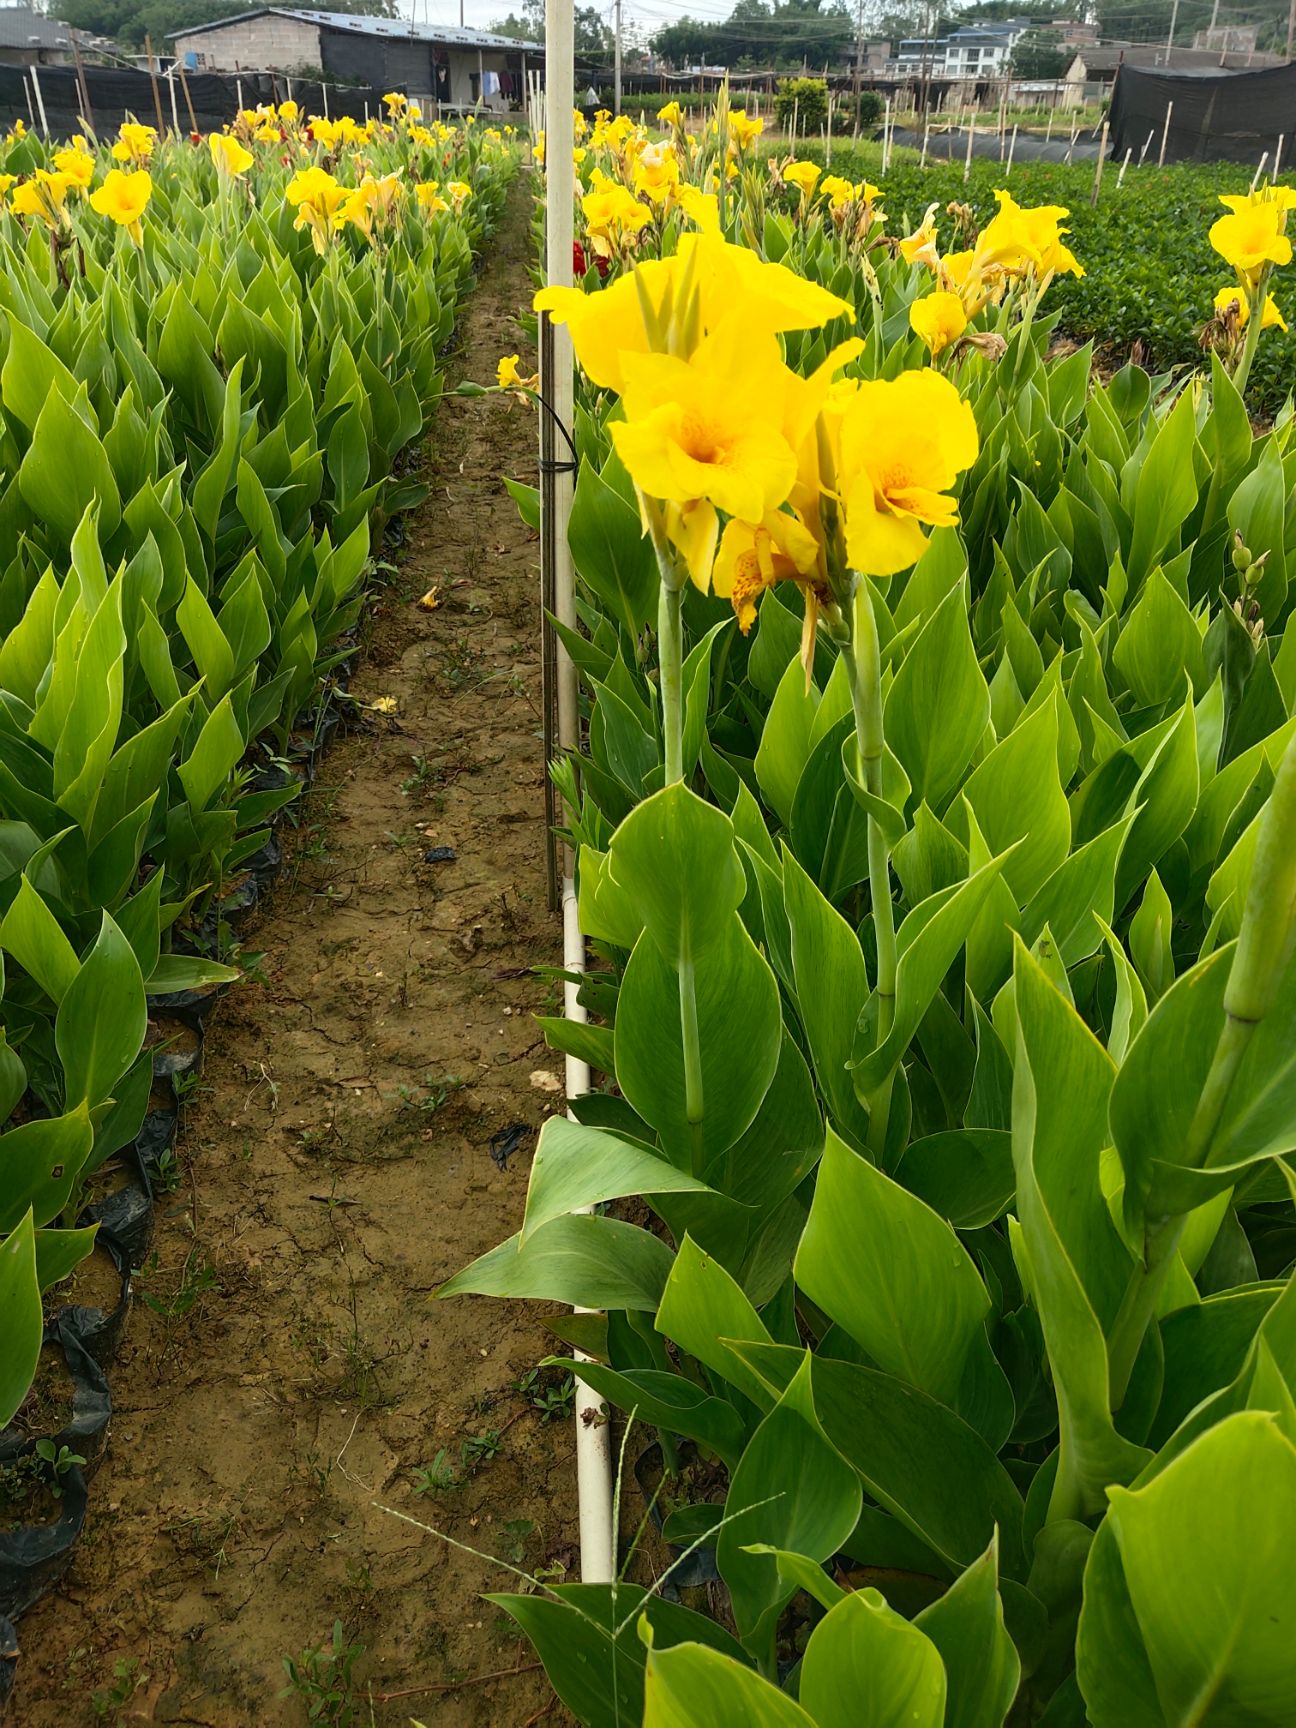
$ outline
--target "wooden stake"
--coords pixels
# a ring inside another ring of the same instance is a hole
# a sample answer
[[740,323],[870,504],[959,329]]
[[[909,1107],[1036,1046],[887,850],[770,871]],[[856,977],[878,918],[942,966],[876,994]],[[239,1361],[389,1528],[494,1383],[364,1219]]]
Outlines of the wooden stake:
[[1018,125],[1014,124],[1012,131],[1011,139],[1008,152],[1006,168],[1006,176],[1011,175],[1014,154],[1018,131]]
[[1253,194],[1263,175],[1266,164],[1268,160],[1269,153],[1267,151],[1262,154],[1250,186],[1250,190]]
[[199,134],[199,129],[187,81],[185,69],[181,63],[177,61],[177,69],[179,73],[182,89],[189,118],[192,134]]
[[49,134],[49,129],[36,67],[33,63],[29,70],[32,86],[40,119],[41,130],[48,140]]
[[93,139],[95,135],[96,129],[79,41],[77,32],[73,29],[70,33],[82,108],[82,117]]
[[970,109],[967,133],[967,144],[963,178],[966,185],[970,177],[970,170],[973,154],[975,129],[972,111]]
[[1174,104],[1172,100],[1168,102],[1167,107],[1158,161],[1158,167],[1163,167],[1165,162],[1171,118]]
[[173,73],[168,79],[173,131],[178,138],[180,130],[177,101],[177,80]]
[[144,40],[155,107],[159,135],[164,136],[166,131],[155,59],[152,48],[150,35],[146,32]]
[[1119,190],[1123,184],[1124,177],[1129,165],[1132,153],[1132,145],[1127,149],[1118,177],[1117,186]]

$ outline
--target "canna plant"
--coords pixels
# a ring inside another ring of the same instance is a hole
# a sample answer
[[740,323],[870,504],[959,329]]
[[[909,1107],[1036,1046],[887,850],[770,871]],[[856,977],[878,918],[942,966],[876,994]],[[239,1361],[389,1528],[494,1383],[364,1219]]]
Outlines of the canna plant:
[[[833,261],[812,286],[866,308],[863,332],[752,253],[741,264],[704,211],[702,232],[660,263],[538,304],[567,319],[589,384],[575,430],[584,461],[570,530],[586,634],[564,634],[589,694],[587,748],[557,771],[578,853],[581,923],[601,964],[581,984],[600,1025],[544,1024],[551,1043],[584,1056],[610,1080],[542,1130],[520,1231],[441,1289],[560,1302],[590,1311],[550,1325],[587,1354],[581,1376],[611,1406],[656,1429],[673,1496],[665,1539],[708,1551],[726,1594],[724,1626],[627,1581],[497,1598],[532,1639],[565,1703],[585,1723],[1081,1723],[1285,1722],[1296,1697],[1288,1523],[1269,1514],[1293,1486],[1292,1203],[1286,1159],[1296,1146],[1286,1003],[1296,985],[1292,851],[1296,774],[1286,576],[1294,529],[1287,422],[1257,438],[1218,359],[1208,387],[1166,388],[1133,369],[1091,389],[1088,352],[1049,362],[1039,300],[1061,212],[1028,213],[1001,343],[934,351],[909,316],[923,265]],[[764,293],[804,312],[772,356],[758,327]],[[632,1195],[648,1204],[646,1225],[607,1210]],[[801,223],[796,262],[828,257]],[[645,630],[659,615],[654,677]]]
[[[516,155],[501,133],[423,129],[414,117],[314,139],[291,115],[265,112],[196,150],[129,122],[109,152],[81,140],[54,152],[28,135],[8,141],[9,198],[0,222],[0,1013],[0,1427],[25,1397],[41,1342],[42,1299],[90,1251],[95,1229],[77,1227],[91,1176],[136,1138],[148,1106],[154,1059],[146,1044],[150,1000],[233,980],[238,972],[208,956],[201,926],[267,843],[269,820],[297,791],[279,758],[308,744],[321,687],[344,657],[361,607],[373,533],[422,495],[418,483],[395,474],[401,452],[419,436],[442,385],[438,360],[470,278],[474,247],[496,219]],[[321,253],[295,218],[287,165],[299,152],[350,201]],[[455,205],[430,206],[415,193],[433,165],[456,182]]]

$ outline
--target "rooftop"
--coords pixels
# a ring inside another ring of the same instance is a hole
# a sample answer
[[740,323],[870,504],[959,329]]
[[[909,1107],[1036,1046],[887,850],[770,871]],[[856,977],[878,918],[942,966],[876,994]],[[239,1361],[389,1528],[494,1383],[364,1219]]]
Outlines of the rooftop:
[[[207,23],[185,27],[173,33],[172,39],[176,40],[269,16],[282,17],[340,32],[388,38],[425,41],[449,46],[521,50],[533,57],[544,55],[543,44],[483,31],[438,24],[417,23],[407,18],[391,18],[300,8],[262,7]],[[0,19],[6,10],[0,5]]]
[[1168,71],[1208,73],[1222,71],[1259,70],[1287,64],[1284,56],[1260,52],[1245,53],[1178,47],[1168,51],[1164,45],[1144,43],[1094,47],[1082,46],[1077,49],[1075,59],[1082,63],[1087,73],[1112,72],[1122,63],[1144,70],[1164,69]]
[[72,48],[71,28],[53,18],[24,6],[0,6],[0,48],[9,49],[36,48]]

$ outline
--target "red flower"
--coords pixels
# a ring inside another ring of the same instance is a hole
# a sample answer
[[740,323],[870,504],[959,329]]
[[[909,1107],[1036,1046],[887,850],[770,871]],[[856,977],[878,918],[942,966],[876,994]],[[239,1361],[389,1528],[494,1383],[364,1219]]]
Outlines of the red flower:
[[198,131],[193,131],[189,134],[192,145],[200,145],[202,141],[202,136]]
[[587,263],[583,247],[579,240],[575,240],[572,247],[573,265],[573,275],[579,279],[583,278],[587,270]]
[[595,265],[600,278],[606,278],[609,271],[609,260],[601,255],[596,255],[595,260]]

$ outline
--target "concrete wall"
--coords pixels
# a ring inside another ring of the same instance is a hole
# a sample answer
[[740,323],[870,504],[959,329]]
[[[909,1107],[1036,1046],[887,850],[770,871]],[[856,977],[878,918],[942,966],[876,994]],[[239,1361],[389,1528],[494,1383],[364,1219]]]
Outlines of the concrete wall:
[[319,26],[286,17],[267,15],[247,20],[235,21],[191,35],[179,34],[175,38],[175,52],[181,63],[189,67],[188,54],[195,54],[198,71],[233,73],[240,69],[292,71],[304,67],[322,69]]

